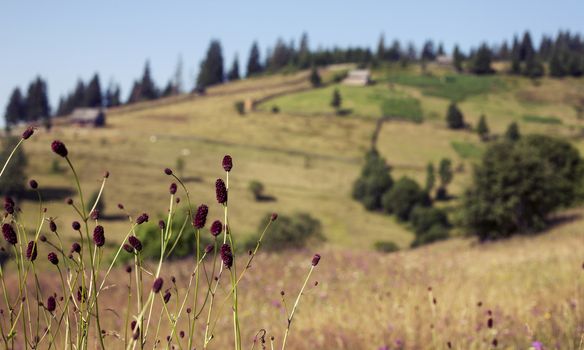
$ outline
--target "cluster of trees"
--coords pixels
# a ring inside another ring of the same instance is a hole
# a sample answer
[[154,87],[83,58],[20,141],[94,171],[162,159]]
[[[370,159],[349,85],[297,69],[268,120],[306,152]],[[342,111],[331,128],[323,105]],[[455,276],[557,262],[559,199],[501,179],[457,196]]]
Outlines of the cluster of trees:
[[577,150],[567,141],[543,135],[533,135],[521,136],[517,133],[514,137],[506,137],[503,141],[492,144],[485,153],[480,164],[475,170],[472,184],[465,194],[463,202],[464,223],[469,231],[477,235],[481,241],[508,237],[517,233],[530,233],[542,230],[549,222],[549,215],[559,208],[567,206],[574,202],[581,187],[584,172],[583,163]]
[[26,95],[22,93],[18,87],[14,89],[10,97],[5,110],[5,124],[7,129],[19,123],[27,123],[41,121],[49,129],[51,125],[50,116],[51,118],[51,109],[48,96],[48,90],[47,83],[41,77],[37,77],[29,84]]
[[57,116],[62,116],[70,114],[75,109],[85,107],[91,108],[108,107],[113,107],[121,104],[120,93],[120,87],[111,83],[105,93],[102,92],[99,76],[96,72],[86,85],[82,80],[78,81],[74,89],[67,95],[60,98],[59,104],[56,113]]
[[[412,244],[414,246],[433,242],[448,237],[448,230],[450,226],[446,214],[440,209],[433,207],[433,202],[430,193],[432,189],[434,180],[428,179],[426,188],[423,188],[414,180],[405,176],[394,182],[390,174],[390,170],[385,161],[376,150],[372,150],[366,154],[365,163],[360,176],[354,183],[352,195],[354,199],[358,200],[369,210],[375,210],[396,216],[398,220],[410,223],[416,234],[416,238]],[[452,180],[452,171],[442,174],[442,165],[440,173],[443,188]]]

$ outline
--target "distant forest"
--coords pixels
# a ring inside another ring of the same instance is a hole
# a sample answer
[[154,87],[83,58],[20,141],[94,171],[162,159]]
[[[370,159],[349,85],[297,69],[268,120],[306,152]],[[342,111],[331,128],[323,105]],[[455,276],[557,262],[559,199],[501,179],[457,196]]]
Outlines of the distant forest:
[[[181,94],[189,90],[202,93],[210,86],[241,79],[243,75],[237,55],[227,68],[219,40],[212,40],[205,57],[200,63],[200,69],[195,85],[192,89],[186,89],[182,81],[182,61],[178,62],[175,74],[164,87],[158,87],[151,76],[150,63],[146,62],[142,76],[135,81],[126,99],[122,99],[119,85],[111,84],[104,90],[96,73],[88,83],[79,80],[71,91],[61,98],[55,111],[51,108],[47,94],[48,84],[43,78],[37,77],[30,83],[25,93],[16,87],[10,97],[4,113],[6,129],[19,123],[41,122],[49,129],[51,125],[51,117],[68,115],[77,107],[107,108]],[[574,34],[567,31],[558,33],[556,37],[544,35],[539,44],[535,44],[528,30],[521,37],[515,36],[511,42],[506,41],[490,47],[485,42],[465,53],[456,44],[448,56],[456,70],[462,73],[482,75],[495,74],[492,63],[496,61],[510,62],[507,74],[536,78],[546,75],[558,78],[569,76],[580,77],[584,74],[584,40],[580,34]],[[301,37],[298,47],[293,41],[288,43],[280,39],[262,56],[257,42],[252,43],[245,69],[245,77],[303,69],[341,63],[355,63],[362,67],[375,67],[385,63],[398,63],[405,67],[414,63],[425,64],[447,55],[444,46],[429,39],[419,49],[411,43],[404,44],[397,40],[387,44],[382,34],[376,49],[361,47],[309,49],[309,36],[305,33]]]

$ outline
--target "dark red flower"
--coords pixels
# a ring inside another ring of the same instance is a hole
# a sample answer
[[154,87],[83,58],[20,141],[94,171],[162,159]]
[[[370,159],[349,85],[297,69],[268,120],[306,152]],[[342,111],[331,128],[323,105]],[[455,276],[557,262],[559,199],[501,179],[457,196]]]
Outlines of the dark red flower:
[[52,151],[62,157],[67,157],[68,153],[68,151],[66,147],[62,142],[58,140],[54,140],[51,145],[51,147]]
[[171,295],[170,291],[166,291],[166,292],[163,297],[164,302],[166,305],[169,301],[171,297]]
[[2,231],[4,238],[9,244],[16,245],[18,242],[17,235],[13,228],[10,224],[6,223],[2,225]]
[[99,219],[99,215],[100,213],[98,209],[93,209],[95,210],[92,210],[90,214],[90,218],[93,220],[97,220]]
[[59,261],[58,257],[57,257],[56,253],[52,252],[50,252],[47,257],[50,262],[54,265],[58,265]]
[[46,307],[47,311],[51,312],[51,313],[55,311],[56,307],[56,301],[54,297],[53,296],[49,296],[47,300],[47,304]]
[[233,166],[232,157],[229,155],[225,155],[223,159],[222,164],[223,167],[226,172],[230,172]]
[[160,277],[158,277],[154,282],[152,287],[152,291],[155,293],[159,293],[163,285],[164,280]]
[[34,128],[31,126],[29,126],[22,134],[22,139],[26,140],[31,137],[34,133]]
[[214,246],[212,244],[208,244],[205,248],[205,253],[209,254],[209,253],[213,251]]
[[230,246],[227,244],[223,244],[221,247],[220,251],[220,255],[222,260],[225,267],[229,269],[232,267],[233,263],[233,255]]
[[312,262],[312,266],[317,266],[321,258],[322,257],[318,254],[315,254],[313,257]]
[[159,220],[158,224],[160,229],[163,230],[165,230],[166,226],[166,225],[164,221],[165,220]]
[[56,223],[52,220],[50,220],[49,225],[49,227],[52,232],[56,232],[57,231],[57,227]]
[[93,240],[96,246],[98,247],[102,247],[105,243],[105,239],[104,230],[103,226],[99,225],[95,227],[93,234]]
[[193,221],[193,226],[198,229],[202,229],[205,225],[208,212],[208,208],[205,204],[201,204],[198,208],[194,218]]
[[215,184],[216,190],[216,198],[219,204],[226,204],[227,202],[227,189],[225,184],[223,180],[221,179],[217,179]]
[[29,182],[29,187],[30,185],[31,189],[36,189],[38,188],[38,184],[36,180],[32,179]]
[[37,256],[37,246],[35,242],[34,241],[30,241],[28,244],[26,252],[26,256],[29,261],[33,261],[36,260]]
[[71,252],[80,253],[81,251],[81,247],[79,243],[75,242],[74,242],[71,247]]
[[173,174],[172,170],[169,168],[165,168],[164,171],[165,174],[170,176],[171,175]]
[[72,228],[76,231],[80,230],[81,226],[79,222],[77,221],[73,221],[72,224]]
[[218,220],[217,220],[213,222],[211,226],[210,231],[213,236],[217,236],[222,232],[223,228],[223,227],[222,223]]
[[140,240],[135,236],[129,236],[128,239],[129,244],[137,251],[141,251],[142,249],[142,244]]
[[278,216],[278,214],[274,212],[273,214],[272,212],[270,219],[272,222],[277,220]]
[[14,212],[15,203],[11,197],[7,196],[6,196],[4,200],[4,208],[9,214],[13,214]]
[[123,244],[123,249],[129,253],[133,253],[134,251],[133,247],[131,245],[127,244]]
[[173,182],[170,186],[169,189],[170,194],[172,195],[176,194],[177,190],[177,184]]
[[136,220],[136,224],[140,225],[141,224],[145,222],[148,222],[149,218],[148,214],[144,213],[143,212]]

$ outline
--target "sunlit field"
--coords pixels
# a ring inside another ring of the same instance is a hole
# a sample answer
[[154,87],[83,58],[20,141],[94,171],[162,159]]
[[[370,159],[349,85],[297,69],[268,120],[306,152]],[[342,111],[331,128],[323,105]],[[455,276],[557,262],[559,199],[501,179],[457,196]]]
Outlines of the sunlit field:
[[[259,251],[239,287],[239,310],[244,348],[252,348],[254,338],[266,334],[268,349],[272,335],[280,343],[287,326],[287,317],[311,264],[314,252],[323,257],[310,279],[296,313],[287,349],[528,349],[539,341],[548,349],[584,350],[584,212],[579,206],[554,213],[554,225],[540,234],[482,244],[455,228],[450,240],[415,249],[408,248],[414,237],[408,225],[380,212],[367,211],[351,197],[351,189],[363,166],[363,156],[371,146],[378,119],[382,117],[381,99],[406,98],[418,100],[424,119],[421,123],[388,118],[381,126],[375,146],[388,161],[394,179],[407,175],[423,183],[427,164],[448,157],[454,162],[454,179],[448,188],[454,199],[441,204],[455,217],[461,196],[471,180],[472,169],[487,147],[472,130],[453,131],[445,126],[444,117],[450,98],[457,98],[467,121],[474,125],[482,113],[486,115],[493,134],[502,135],[510,122],[517,121],[522,133],[547,133],[567,139],[582,151],[583,122],[569,103],[582,95],[583,79],[541,79],[537,84],[520,77],[487,78],[459,75],[452,82],[441,67],[429,66],[434,78],[419,77],[416,68],[381,67],[374,71],[375,86],[347,87],[332,83],[325,88],[311,89],[306,71],[255,78],[208,89],[206,95],[189,94],[109,109],[107,125],[103,130],[56,125],[50,133],[40,129],[22,145],[28,158],[27,174],[38,182],[47,216],[55,219],[66,248],[80,237],[70,226],[78,215],[65,200],[77,197],[75,182],[66,161],[51,152],[50,143],[57,138],[66,144],[87,196],[100,188],[106,169],[110,174],[103,192],[105,204],[99,223],[105,227],[107,241],[103,249],[102,276],[131,226],[131,218],[147,212],[154,223],[167,217],[170,179],[163,169],[175,167],[181,158],[185,168],[176,175],[183,179],[193,205],[209,204],[209,220],[223,218],[223,209],[216,203],[215,180],[223,175],[221,160],[226,153],[233,157],[234,168],[229,175],[229,223],[234,238],[240,242],[261,231],[260,220],[268,213],[306,212],[321,221],[326,241],[306,248],[275,253]],[[128,300],[127,285],[136,283],[123,264],[115,264],[102,295],[101,312],[106,348],[124,348],[125,309],[135,303],[135,293]],[[165,339],[172,331],[169,323],[186,293],[196,257],[165,263],[160,274],[168,283],[173,275],[177,281],[167,310],[160,301],[154,305],[152,313],[161,319],[157,339]],[[225,348],[233,344],[231,309],[229,279],[225,274],[216,296],[218,320],[211,349]],[[42,291],[55,291],[61,286],[57,271],[45,258],[51,247],[39,242],[38,272]],[[39,215],[39,205],[32,191],[20,204],[28,235],[32,237]],[[330,105],[331,93],[338,88],[350,113],[338,116]],[[248,187],[254,179],[263,183],[270,201],[256,201]],[[381,240],[394,241],[402,250],[389,254],[373,251],[374,243]],[[238,115],[233,103],[247,100],[258,101],[253,111]],[[3,276],[9,293],[16,293],[17,274]],[[188,209],[186,193],[179,187],[177,210]],[[330,82],[337,69],[322,69],[321,75]],[[235,261],[241,268],[249,258],[244,250]],[[209,275],[214,267],[208,259],[200,267]],[[173,345],[186,350],[186,342],[177,337]],[[175,330],[189,330],[184,318],[177,325]],[[156,270],[156,260],[145,263],[148,271]],[[3,272],[15,271],[15,264],[9,261]],[[201,349],[204,341],[198,337],[193,345]],[[54,240],[45,225],[41,233]],[[204,333],[204,322],[199,322],[197,330]],[[93,336],[89,348],[99,347]],[[152,276],[144,277],[150,287]],[[197,297],[203,304],[204,292]],[[150,337],[146,347],[154,345]]]

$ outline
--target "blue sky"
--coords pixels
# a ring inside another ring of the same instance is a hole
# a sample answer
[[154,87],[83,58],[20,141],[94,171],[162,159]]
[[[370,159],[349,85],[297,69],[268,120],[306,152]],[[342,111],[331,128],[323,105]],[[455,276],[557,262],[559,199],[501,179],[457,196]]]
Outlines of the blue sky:
[[302,31],[309,32],[310,47],[360,45],[375,47],[381,32],[388,42],[394,38],[419,44],[428,38],[443,42],[448,50],[457,42],[465,49],[482,41],[497,43],[529,28],[537,43],[542,34],[554,34],[561,29],[584,33],[584,0],[552,1],[500,0],[482,1],[462,0],[356,1],[302,0],[286,1],[262,0],[230,1],[109,1],[14,1],[2,0],[0,6],[0,111],[2,115],[10,93],[15,86],[25,89],[29,81],[39,74],[48,80],[51,101],[54,109],[59,96],[73,88],[78,78],[86,80],[95,72],[99,72],[103,86],[111,80],[120,83],[124,100],[131,84],[141,73],[146,59],[150,60],[154,77],[159,85],[165,84],[173,73],[179,56],[183,57],[185,81],[190,85],[211,38],[221,39],[226,60],[229,64],[237,52],[241,62],[245,63],[252,40],[258,40],[262,53],[280,37],[297,42]]

